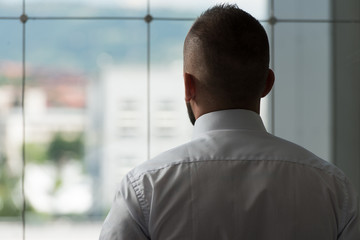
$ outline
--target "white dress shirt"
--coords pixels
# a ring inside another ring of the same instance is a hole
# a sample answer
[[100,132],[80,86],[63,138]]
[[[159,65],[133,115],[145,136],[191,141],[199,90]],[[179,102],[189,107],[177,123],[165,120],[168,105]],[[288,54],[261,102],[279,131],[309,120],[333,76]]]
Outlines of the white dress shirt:
[[165,240],[223,240],[230,239],[253,240],[330,240],[334,239],[351,240],[360,240],[358,208],[357,196],[347,178],[342,171],[299,146],[267,133],[259,115],[254,112],[245,110],[226,110],[206,114],[197,119],[194,129],[194,136],[192,141],[163,153],[133,169],[123,180],[117,193],[112,207],[104,223],[100,239],[105,240],[138,240],[142,239]]

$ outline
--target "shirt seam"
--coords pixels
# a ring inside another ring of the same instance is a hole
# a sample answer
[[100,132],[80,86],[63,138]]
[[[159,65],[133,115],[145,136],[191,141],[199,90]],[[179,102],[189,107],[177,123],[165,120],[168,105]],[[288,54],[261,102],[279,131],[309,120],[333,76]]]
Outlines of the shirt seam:
[[[298,165],[306,166],[306,167],[318,169],[330,175],[334,176],[343,183],[347,180],[346,179],[344,175],[340,173],[328,171],[325,169],[321,167],[299,162],[283,159],[258,159],[252,158],[240,159],[236,158],[232,159],[233,158],[215,159],[190,159],[189,157],[182,160],[170,163],[164,166],[158,168],[146,170],[142,172],[138,176],[134,176],[134,180],[137,181],[144,175],[147,173],[151,173],[154,172],[171,167],[182,164],[188,164],[200,162],[210,162],[219,161],[217,162],[230,161],[249,162],[254,161],[275,162],[280,162]],[[317,160],[317,158],[309,158],[306,160]]]
[[149,206],[148,202],[146,200],[143,188],[141,184],[138,180],[139,180],[139,178],[135,179],[135,177],[130,173],[126,175],[129,180],[133,189],[134,189],[135,195],[141,210],[143,218],[144,218],[145,229],[147,233],[148,237],[149,236],[148,225],[149,218],[148,209],[150,209]]
[[349,197],[348,189],[347,185],[349,184],[347,178],[345,178],[344,185],[344,191],[345,197],[343,207],[343,215],[341,221],[341,232],[343,231],[346,225],[346,221],[348,213]]
[[[191,231],[191,239],[195,239],[195,230],[194,232],[195,226],[195,214],[193,202],[193,198],[194,194],[193,192],[193,188],[192,185],[190,189],[191,199]],[[191,172],[192,168],[190,166],[192,165],[189,165],[188,170],[189,168],[189,175],[190,183],[191,185],[193,180]],[[190,152],[188,148],[186,148],[189,156],[190,154]]]

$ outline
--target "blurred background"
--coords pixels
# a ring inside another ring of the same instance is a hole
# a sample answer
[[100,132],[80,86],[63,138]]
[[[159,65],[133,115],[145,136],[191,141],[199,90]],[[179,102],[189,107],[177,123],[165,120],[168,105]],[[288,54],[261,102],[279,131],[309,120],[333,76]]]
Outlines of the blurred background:
[[262,103],[261,115],[268,131],[276,135],[297,143],[338,166],[348,175],[356,188],[360,191],[360,1],[354,0],[249,0],[227,1],[205,0],[194,1],[186,0],[77,0],[0,0],[0,239],[10,240],[75,239],[97,239],[104,219],[110,207],[117,186],[125,174],[136,165],[166,150],[191,139],[192,129],[185,107],[182,73],[182,50],[184,38],[196,17],[210,6],[222,2],[234,3],[258,18],[268,32],[271,48],[271,66],[276,76],[275,89]]

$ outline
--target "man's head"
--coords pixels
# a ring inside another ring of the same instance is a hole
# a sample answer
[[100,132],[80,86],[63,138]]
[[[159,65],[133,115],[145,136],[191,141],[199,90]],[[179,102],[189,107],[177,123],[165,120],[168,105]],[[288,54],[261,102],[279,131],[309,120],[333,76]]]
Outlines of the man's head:
[[259,108],[260,98],[266,95],[271,89],[274,79],[273,73],[269,68],[269,48],[268,39],[265,30],[257,20],[247,13],[240,9],[235,5],[218,5],[205,11],[195,22],[191,28],[185,40],[184,47],[184,63],[185,97],[190,113],[194,110],[194,117],[197,118],[205,113],[218,110],[242,108],[259,112]]

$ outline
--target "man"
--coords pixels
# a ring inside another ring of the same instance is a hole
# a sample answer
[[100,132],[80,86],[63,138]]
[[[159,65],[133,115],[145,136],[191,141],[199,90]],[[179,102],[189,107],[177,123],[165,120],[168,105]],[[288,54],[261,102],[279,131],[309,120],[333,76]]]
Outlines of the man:
[[345,175],[336,167],[298,146],[267,133],[259,115],[260,99],[269,93],[274,82],[274,74],[269,68],[269,48],[267,36],[263,28],[257,20],[234,5],[218,5],[203,13],[194,23],[185,39],[184,50],[184,69],[185,97],[190,118],[194,125],[194,135],[192,141],[164,153],[146,162],[129,172],[123,180],[102,230],[100,239],[107,240],[114,239],[201,240],[245,239],[290,240],[288,239],[315,240],[343,239],[350,240],[360,239],[357,197]]

